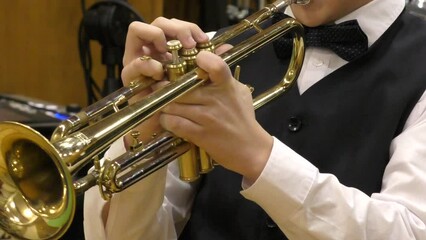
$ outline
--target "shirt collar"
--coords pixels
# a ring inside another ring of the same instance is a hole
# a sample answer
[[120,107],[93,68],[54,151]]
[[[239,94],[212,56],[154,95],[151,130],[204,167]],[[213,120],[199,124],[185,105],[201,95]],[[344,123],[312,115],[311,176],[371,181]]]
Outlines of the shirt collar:
[[[356,19],[358,22],[361,28],[368,37],[368,45],[370,46],[386,31],[402,12],[405,6],[405,0],[374,0],[354,11],[342,18],[336,21],[336,23],[340,23],[346,21]],[[290,16],[294,16],[291,11],[291,8],[286,8],[285,13]]]

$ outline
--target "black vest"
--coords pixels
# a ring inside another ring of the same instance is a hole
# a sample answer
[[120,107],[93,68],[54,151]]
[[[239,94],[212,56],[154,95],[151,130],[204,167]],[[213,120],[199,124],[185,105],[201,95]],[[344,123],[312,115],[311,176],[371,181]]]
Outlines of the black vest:
[[[389,160],[389,149],[391,140],[400,133],[409,114],[425,90],[426,82],[426,73],[424,65],[426,61],[426,23],[404,12],[391,27],[369,50],[366,54],[337,70],[314,85],[300,96],[297,85],[272,102],[256,111],[257,119],[268,132],[279,139],[319,168],[320,172],[334,174],[343,185],[356,188],[368,195],[381,190],[381,183],[384,170]],[[242,176],[218,167],[202,179],[202,183],[195,200],[191,218],[180,237],[184,240],[230,240],[287,239],[282,232],[259,206],[240,195]],[[241,81],[246,81],[256,89],[254,96],[270,87],[282,78],[288,62],[277,59],[272,46],[266,47],[242,61]]]

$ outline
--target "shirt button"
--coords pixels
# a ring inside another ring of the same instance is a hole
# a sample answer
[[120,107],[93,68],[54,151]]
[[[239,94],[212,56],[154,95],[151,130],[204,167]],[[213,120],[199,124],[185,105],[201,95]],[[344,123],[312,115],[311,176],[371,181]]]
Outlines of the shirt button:
[[313,65],[316,67],[321,67],[324,63],[324,61],[320,59],[316,60],[314,60]]
[[266,221],[267,223],[266,224],[268,228],[276,228],[277,226],[277,224],[269,217],[267,217],[267,221]]
[[289,121],[288,122],[288,128],[291,132],[295,132],[299,131],[302,125],[302,121],[298,118],[294,117],[290,117]]

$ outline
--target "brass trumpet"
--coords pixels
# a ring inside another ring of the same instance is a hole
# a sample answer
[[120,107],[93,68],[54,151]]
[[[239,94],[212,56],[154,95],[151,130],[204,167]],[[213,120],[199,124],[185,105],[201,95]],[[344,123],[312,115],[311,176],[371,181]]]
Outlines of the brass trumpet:
[[[76,195],[84,192],[93,186],[98,185],[102,196],[107,199],[113,194],[123,190],[191,150],[192,144],[167,132],[159,134],[148,143],[142,144],[137,140],[131,149],[115,159],[106,162],[101,166],[99,156],[116,140],[129,132],[170,102],[207,81],[204,73],[195,66],[194,69],[177,78],[169,84],[136,103],[127,106],[127,100],[149,85],[154,81],[134,82],[120,89],[61,123],[55,130],[50,141],[34,130],[24,125],[13,122],[0,122],[0,184],[1,188],[0,205],[0,227],[8,233],[20,239],[58,239],[68,230],[74,216],[76,201]],[[278,84],[254,99],[253,106],[257,109],[287,90],[298,76],[303,62],[304,55],[303,26],[292,18],[285,19],[265,29],[261,28],[260,24],[278,12],[283,11],[289,4],[307,4],[310,0],[278,0],[255,13],[222,34],[212,39],[210,43],[201,47],[212,48],[221,44],[249,29],[255,29],[259,32],[221,55],[222,59],[230,66],[267,44],[288,33],[293,33],[293,50],[290,65],[282,80]],[[74,181],[72,176],[88,162],[93,162],[95,170],[83,177]]]

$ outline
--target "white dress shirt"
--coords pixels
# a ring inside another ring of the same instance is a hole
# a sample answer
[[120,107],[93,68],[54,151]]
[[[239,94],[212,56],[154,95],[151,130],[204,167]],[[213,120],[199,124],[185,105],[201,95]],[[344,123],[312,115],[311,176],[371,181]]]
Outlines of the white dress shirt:
[[[255,202],[264,209],[286,235],[291,239],[339,239],[426,239],[426,94],[423,95],[407,119],[402,133],[393,139],[389,150],[391,159],[384,172],[382,190],[369,196],[357,189],[343,186],[334,175],[319,172],[315,166],[275,138],[273,148],[267,164],[257,181],[251,186],[243,185],[244,189],[241,193],[244,197]],[[177,165],[173,163],[122,192],[114,195],[110,203],[109,214],[106,226],[102,223],[101,212],[105,202],[101,199],[97,188],[93,188],[87,192],[85,198],[84,226],[87,240],[114,239],[151,239],[155,240],[176,239],[189,217],[194,195],[194,185],[179,181]],[[401,13],[405,4],[404,0],[375,0],[337,21],[340,22],[356,18],[368,37],[370,46],[383,34]],[[318,81],[343,65],[348,63],[327,49],[307,48],[305,55],[305,59],[298,83],[299,90],[301,94]],[[110,159],[124,151],[123,141],[116,141],[105,155]],[[292,15],[288,8],[287,14]]]

